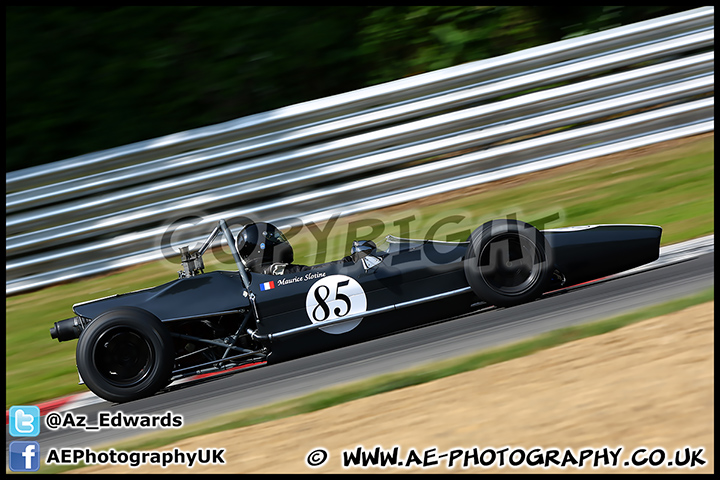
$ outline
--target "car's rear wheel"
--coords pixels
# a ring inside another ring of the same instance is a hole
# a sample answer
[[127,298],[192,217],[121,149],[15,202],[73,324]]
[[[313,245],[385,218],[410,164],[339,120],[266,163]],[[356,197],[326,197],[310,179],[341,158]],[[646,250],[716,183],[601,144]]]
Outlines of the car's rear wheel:
[[464,260],[464,267],[466,278],[474,293],[482,300],[496,306],[506,307],[530,301],[540,296],[547,288],[553,268],[553,251],[543,234],[531,225],[514,219],[501,219],[487,222],[473,231],[469,238],[469,244]]
[[112,402],[126,402],[151,395],[168,385],[174,362],[171,336],[167,329],[158,318],[144,310],[126,307],[109,311],[98,316],[82,333],[78,341],[76,356],[78,371],[83,381],[97,396]]

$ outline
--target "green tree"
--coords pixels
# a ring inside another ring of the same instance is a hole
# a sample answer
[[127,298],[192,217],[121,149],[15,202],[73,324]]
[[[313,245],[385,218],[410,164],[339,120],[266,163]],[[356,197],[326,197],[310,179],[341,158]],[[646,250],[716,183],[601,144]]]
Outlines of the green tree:
[[574,36],[683,10],[688,7],[569,6],[487,6],[215,7],[6,7],[6,169],[14,170],[225,121],[416,74],[504,54]]

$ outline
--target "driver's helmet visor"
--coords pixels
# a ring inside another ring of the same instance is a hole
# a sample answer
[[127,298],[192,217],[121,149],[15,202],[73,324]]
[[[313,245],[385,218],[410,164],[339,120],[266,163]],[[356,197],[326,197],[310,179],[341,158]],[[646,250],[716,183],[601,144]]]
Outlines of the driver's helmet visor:
[[289,243],[283,233],[279,229],[273,228],[275,229],[268,229],[271,231],[263,231],[262,234],[271,245],[278,245],[284,243]]

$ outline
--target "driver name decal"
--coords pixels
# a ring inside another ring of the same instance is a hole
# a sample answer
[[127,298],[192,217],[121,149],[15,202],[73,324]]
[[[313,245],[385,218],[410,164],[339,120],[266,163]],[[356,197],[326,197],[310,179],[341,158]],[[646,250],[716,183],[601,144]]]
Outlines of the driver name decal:
[[294,283],[301,282],[318,279],[326,276],[326,272],[308,272],[303,276],[299,276],[288,278],[282,278],[277,280],[276,284],[280,286]]
[[[312,323],[317,324],[358,314],[367,311],[367,301],[365,293],[361,285],[353,278],[343,275],[332,275],[321,279],[314,283],[309,290],[306,297],[306,308],[307,314]],[[362,317],[346,322],[319,328],[324,332],[332,334],[340,334],[348,332],[360,324]]]

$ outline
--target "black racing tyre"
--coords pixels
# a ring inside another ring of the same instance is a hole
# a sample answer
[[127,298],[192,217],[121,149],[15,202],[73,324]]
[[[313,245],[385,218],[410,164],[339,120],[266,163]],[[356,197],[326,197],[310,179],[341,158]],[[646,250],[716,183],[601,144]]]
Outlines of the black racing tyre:
[[490,304],[502,307],[512,306],[534,300],[544,293],[551,279],[554,263],[552,248],[543,234],[530,224],[512,219],[500,219],[486,222],[470,234],[468,249],[464,258],[464,269],[466,278],[474,293],[482,300]]
[[76,352],[77,368],[82,379],[92,392],[105,400],[121,403],[149,396],[163,388],[169,383],[174,363],[173,341],[168,330],[157,317],[142,309],[130,307],[111,310],[100,315],[80,334]]

